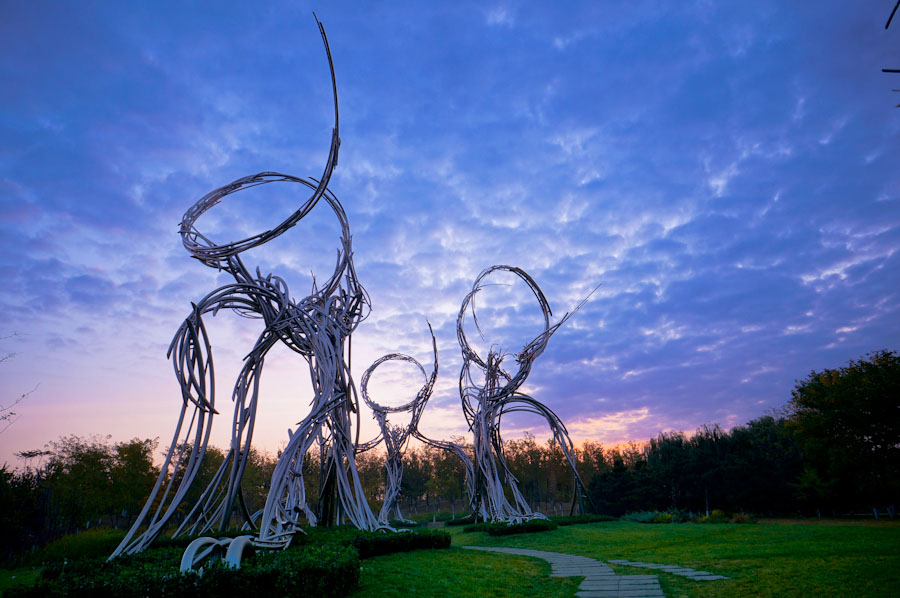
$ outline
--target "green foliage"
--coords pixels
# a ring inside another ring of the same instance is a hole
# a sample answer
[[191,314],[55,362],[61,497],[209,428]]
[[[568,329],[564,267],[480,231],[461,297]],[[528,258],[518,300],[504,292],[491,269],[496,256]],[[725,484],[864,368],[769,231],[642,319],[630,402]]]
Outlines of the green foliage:
[[900,496],[900,355],[889,350],[868,354],[868,358],[850,362],[846,367],[812,372],[794,388],[788,408],[790,429],[803,451],[806,467],[796,486],[799,494],[810,507],[848,508],[861,505],[882,505],[894,503]]
[[0,545],[5,553],[0,556],[8,560],[17,552],[40,542],[43,520],[40,504],[40,479],[31,472],[12,472],[5,464],[0,467],[0,538]]
[[106,558],[112,553],[124,537],[125,531],[108,528],[95,528],[78,533],[66,535],[50,542],[27,558],[27,562],[34,564],[50,562],[76,561],[88,559]]
[[679,522],[678,515],[669,512],[665,513],[660,513],[655,516],[652,521],[654,523],[674,523]]
[[582,515],[560,516],[556,516],[550,517],[550,520],[559,526],[565,526],[612,521],[616,520],[616,518],[611,516],[595,514],[580,514]]
[[674,510],[661,512],[659,511],[640,511],[627,513],[621,517],[621,520],[638,523],[654,523],[658,524],[677,523],[681,523],[688,520],[687,514],[682,511]]
[[625,450],[611,453],[612,467],[590,479],[589,491],[600,513],[619,517],[629,512],[650,511],[704,511],[710,506],[736,511],[795,513],[792,484],[801,471],[801,456],[784,419],[765,416],[726,432],[717,426],[702,426],[691,438],[679,433],[661,434],[642,447],[632,446]]
[[286,596],[307,594],[332,597],[345,596],[357,586],[359,573],[359,556],[353,547],[328,544],[321,546],[310,546],[303,549],[260,554],[247,562],[239,569],[231,569],[220,562],[207,565],[201,574],[190,572],[182,575],[175,568],[181,553],[177,548],[158,549],[135,556],[111,561],[84,561],[66,566],[58,571],[47,571],[33,588],[13,588],[3,595],[8,598],[20,598],[36,596],[123,598],[135,596],[193,598],[199,595],[226,597],[244,597],[254,595]]
[[476,523],[476,520],[473,514],[467,514],[467,515],[451,520],[445,522],[445,526],[459,526],[470,525]]
[[639,523],[653,523],[655,518],[660,514],[656,511],[638,511],[636,512],[631,512],[624,515],[620,518],[624,521]]
[[325,528],[324,527],[306,528],[307,534],[296,536],[291,546],[301,546],[331,544],[354,547],[359,553],[361,559],[387,554],[422,549],[436,549],[450,547],[451,537],[447,532],[437,529],[416,529],[398,532],[368,531],[358,530],[352,527]]
[[718,509],[714,509],[708,516],[705,515],[697,518],[696,521],[699,523],[712,523],[716,524],[725,523],[729,522],[729,518],[727,514],[723,511]]
[[[284,551],[261,552],[244,560],[239,570],[230,569],[219,563],[204,565],[202,575],[191,573],[184,575],[177,572],[177,567],[189,538],[164,541],[162,545],[133,556],[121,557],[109,562],[102,558],[48,562],[42,575],[34,587],[11,590],[8,596],[98,596],[102,597],[149,596],[195,596],[199,593],[216,596],[297,595],[346,596],[356,586],[360,560],[393,553],[424,549],[449,548],[451,540],[450,535],[440,530],[424,529],[398,533],[368,532],[345,528],[312,528]],[[62,547],[90,546],[94,550],[101,544],[96,535],[79,540],[80,535],[58,545]]]
[[532,519],[517,523],[495,522],[483,522],[468,526],[464,528],[464,532],[486,532],[492,536],[502,536],[518,534],[540,532],[553,530],[557,528],[557,524],[553,521],[546,519]]
[[357,531],[352,544],[359,552],[360,558],[365,559],[386,554],[423,549],[438,549],[449,548],[451,541],[450,535],[442,530],[432,529],[418,529],[405,532],[392,533],[376,532],[365,532]]
[[408,520],[403,521],[390,521],[388,522],[390,526],[396,529],[407,529],[419,527],[422,523],[414,521]]
[[[158,473],[152,461],[156,440],[134,440],[111,444],[108,436],[85,438],[73,435],[48,444],[45,450],[25,451],[17,454],[27,462],[23,470],[11,472],[4,468],[0,474],[0,494],[9,494],[15,509],[4,509],[2,530],[15,530],[15,535],[6,546],[20,550],[29,546],[39,545],[53,538],[97,525],[115,526],[126,521],[143,503]],[[37,458],[38,466],[30,465]]]

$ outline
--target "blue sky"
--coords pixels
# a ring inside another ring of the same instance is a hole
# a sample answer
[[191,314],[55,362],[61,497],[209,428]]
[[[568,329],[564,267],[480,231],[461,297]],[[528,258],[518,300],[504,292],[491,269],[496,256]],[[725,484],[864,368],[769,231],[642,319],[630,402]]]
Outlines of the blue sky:
[[[421,428],[438,439],[466,432],[455,387],[461,360],[454,330],[457,310],[476,275],[491,264],[520,265],[540,283],[558,318],[600,284],[589,303],[559,331],[535,366],[526,388],[560,414],[576,440],[643,441],[662,430],[693,430],[704,422],[738,425],[786,404],[796,379],[880,349],[898,349],[900,289],[900,110],[895,108],[900,77],[880,70],[900,65],[900,31],[883,29],[893,1],[868,3],[690,2],[490,3],[229,3],[5,3],[0,26],[0,304],[4,354],[0,390],[6,402],[38,385],[0,439],[0,460],[69,433],[169,438],[181,398],[164,351],[192,302],[228,280],[188,257],[176,232],[181,216],[201,195],[240,177],[268,169],[308,177],[322,173],[332,125],[329,72],[311,10],[324,22],[334,57],[341,111],[342,154],[330,186],[349,214],[358,273],[372,300],[373,312],[353,337],[355,376],[383,353],[405,351],[431,367],[426,318],[435,327],[441,359],[440,379]],[[324,275],[332,269],[339,229],[322,205],[296,228],[245,259],[286,278],[295,297],[309,288],[311,271]],[[280,349],[267,362],[256,445],[273,451],[286,440],[286,429],[303,417],[309,398],[304,365]],[[279,223],[301,201],[289,188],[244,191],[208,213],[200,224],[223,240],[254,234]],[[494,286],[480,299],[486,343],[516,350],[535,333],[537,309],[517,286]],[[261,324],[222,314],[210,322],[222,406],[241,362]],[[386,369],[372,393],[376,401],[400,403],[416,392],[418,381],[400,367]],[[508,419],[505,435],[547,434],[539,421]],[[226,443],[230,413],[218,419],[216,442]],[[375,430],[366,413],[364,435]]]

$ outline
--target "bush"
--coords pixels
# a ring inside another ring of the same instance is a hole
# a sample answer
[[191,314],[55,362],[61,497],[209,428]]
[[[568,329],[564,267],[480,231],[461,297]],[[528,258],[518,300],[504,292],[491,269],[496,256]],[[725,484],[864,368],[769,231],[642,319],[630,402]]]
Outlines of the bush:
[[57,577],[45,574],[33,588],[12,588],[3,595],[7,598],[55,597],[129,598],[133,596],[154,597],[194,598],[200,594],[227,598],[261,594],[278,596],[311,594],[338,598],[350,594],[358,584],[359,556],[353,547],[331,545],[261,554],[247,561],[241,569],[230,569],[220,561],[207,565],[201,574],[195,572],[181,573],[174,569],[181,552],[178,548],[157,549],[144,554],[112,561],[87,560],[61,568]]
[[422,526],[423,523],[408,520],[404,521],[395,520],[388,522],[390,526],[396,529],[408,529]]
[[120,557],[110,562],[100,559],[88,559],[72,562],[54,562],[46,565],[41,577],[33,588],[17,588],[8,590],[3,597],[28,598],[42,596],[115,598],[137,596],[195,597],[202,594],[220,597],[263,595],[284,596],[314,595],[328,597],[347,596],[358,584],[360,559],[387,554],[426,548],[449,548],[451,535],[441,530],[423,529],[397,533],[360,531],[353,528],[310,528],[307,535],[298,535],[287,550],[271,552],[263,551],[244,559],[240,569],[231,569],[218,561],[203,566],[202,575],[194,572],[183,574],[176,569],[184,550],[183,539],[172,540],[137,555]]
[[696,521],[700,523],[726,523],[730,520],[723,510],[716,509],[711,512],[709,516],[705,516],[699,517]]
[[64,536],[50,542],[25,559],[27,563],[34,564],[66,560],[73,561],[108,557],[119,544],[125,535],[124,531],[108,528],[95,528],[78,533]]
[[315,527],[306,529],[307,535],[296,535],[289,550],[299,547],[332,543],[343,546],[351,546],[357,549],[361,559],[393,553],[422,549],[449,548],[451,540],[449,533],[438,529],[415,529],[398,532],[362,531],[352,527],[329,528]]
[[442,530],[432,529],[417,529],[404,532],[393,533],[357,531],[355,536],[352,540],[352,545],[357,549],[361,560],[377,556],[420,549],[432,549],[449,548],[451,541],[450,535]]
[[450,520],[445,523],[446,526],[457,526],[470,525],[476,523],[476,519],[473,513],[465,516],[455,519]]
[[640,523],[653,523],[654,519],[660,514],[656,511],[639,511],[625,514],[621,518],[622,520]]
[[547,531],[557,529],[557,524],[551,520],[545,519],[531,519],[518,523],[496,522],[479,523],[465,527],[463,532],[486,532],[492,536],[500,536]]
[[676,510],[662,512],[658,511],[642,511],[629,513],[621,517],[622,520],[643,523],[680,523],[687,520],[687,516],[683,511]]
[[614,521],[618,519],[609,515],[590,514],[581,514],[583,515],[559,516],[554,516],[549,519],[559,526],[565,526],[592,523]]

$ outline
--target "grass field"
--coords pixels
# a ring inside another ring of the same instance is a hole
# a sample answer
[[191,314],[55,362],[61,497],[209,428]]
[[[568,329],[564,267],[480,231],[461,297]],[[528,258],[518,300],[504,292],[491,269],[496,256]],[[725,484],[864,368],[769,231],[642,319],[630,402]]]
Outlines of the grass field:
[[[448,550],[419,550],[363,560],[359,588],[352,598],[366,598],[378,596],[462,597],[573,597],[582,578],[549,578],[550,565],[542,560],[462,549],[466,545],[519,547],[581,555],[603,560],[619,559],[679,565],[731,577],[723,581],[698,582],[665,573],[630,567],[613,566],[618,574],[658,574],[662,588],[668,598],[720,597],[730,598],[766,596],[789,597],[900,597],[900,522],[860,522],[803,520],[740,525],[730,524],[643,524],[620,521],[563,527],[550,532],[497,537],[482,533],[464,533],[461,528],[446,528],[453,536],[453,547]],[[0,570],[0,591],[12,585],[33,583],[38,569],[25,568],[14,570]]]
[[900,597],[900,524],[871,526],[827,524],[647,524],[612,522],[560,528],[551,532],[501,537],[452,530],[454,547],[447,551],[425,551],[370,559],[363,563],[360,589],[353,598],[400,595],[463,597],[574,596],[580,578],[548,578],[550,567],[545,561],[460,549],[465,545],[520,547],[582,555],[605,561],[619,559],[679,565],[724,575],[732,579],[712,582],[696,582],[670,574],[629,567],[614,567],[618,574],[657,574],[668,598],[777,596],[782,597]]

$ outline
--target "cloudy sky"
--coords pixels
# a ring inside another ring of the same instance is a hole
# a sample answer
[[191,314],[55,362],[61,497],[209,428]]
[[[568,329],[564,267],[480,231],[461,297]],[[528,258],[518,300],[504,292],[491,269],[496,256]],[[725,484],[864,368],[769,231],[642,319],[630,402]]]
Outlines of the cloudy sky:
[[[0,12],[0,330],[2,354],[16,353],[0,366],[3,405],[34,388],[0,439],[0,462],[66,434],[111,434],[114,440],[170,436],[181,398],[165,350],[192,303],[228,279],[187,256],[176,230],[183,213],[202,195],[239,177],[266,170],[317,177],[325,163],[332,125],[329,73],[312,10],[323,20],[333,52],[341,111],[342,154],[330,186],[349,214],[358,273],[372,300],[372,313],[353,336],[353,370],[357,378],[379,355],[400,350],[431,366],[427,320],[434,326],[440,353],[440,380],[421,427],[437,439],[465,433],[456,387],[461,360],[455,333],[456,313],[475,276],[490,264],[520,265],[540,283],[558,318],[601,284],[588,303],[555,335],[535,366],[526,388],[561,415],[576,441],[591,439],[609,445],[709,423],[736,426],[786,404],[796,379],[881,349],[900,349],[900,109],[896,108],[900,78],[880,69],[900,67],[900,30],[883,28],[894,2],[698,2],[454,3],[87,3],[6,2]],[[288,233],[244,259],[286,279],[295,298],[308,293],[311,272],[327,277],[334,265],[338,226],[323,204]],[[286,350],[276,349],[266,363],[256,446],[275,451],[310,402],[306,367]],[[279,223],[304,198],[287,184],[234,195],[201,219],[197,227],[223,241],[258,233]],[[497,284],[478,296],[484,343],[515,352],[539,330],[536,305],[519,286]],[[229,426],[229,388],[262,323],[222,313],[207,322],[214,346],[220,409],[214,442],[225,445]],[[415,394],[419,382],[399,366],[373,378],[373,399],[397,404]],[[504,434],[547,433],[539,420],[509,418]],[[367,412],[363,436],[375,432]]]

